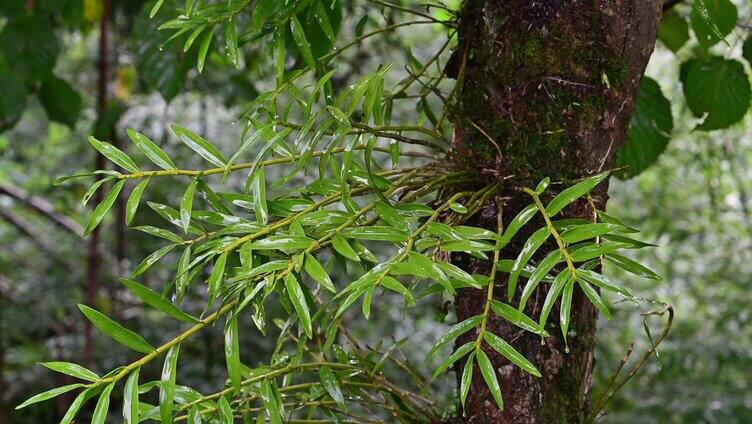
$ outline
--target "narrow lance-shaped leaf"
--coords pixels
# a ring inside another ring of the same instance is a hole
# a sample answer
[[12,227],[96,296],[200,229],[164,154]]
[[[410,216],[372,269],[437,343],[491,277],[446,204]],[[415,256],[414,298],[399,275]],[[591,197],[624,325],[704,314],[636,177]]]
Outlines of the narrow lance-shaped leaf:
[[626,271],[636,275],[655,280],[662,280],[662,277],[648,268],[627,257],[615,253],[605,255],[606,259]]
[[220,292],[225,270],[228,253],[224,251],[219,257],[216,261],[208,282],[208,286],[211,300],[216,298]]
[[120,180],[114,184],[114,185],[99,205],[95,209],[90,216],[83,235],[88,236],[100,223],[114,203],[123,187],[125,180]]
[[263,224],[268,224],[268,208],[265,183],[265,175],[263,167],[260,167],[252,173],[250,188],[253,198],[253,206],[255,215],[257,221]]
[[504,406],[501,391],[496,374],[495,370],[489,359],[483,350],[478,350],[476,356],[480,371],[482,376],[493,396],[499,408],[503,410]]
[[127,129],[126,132],[130,139],[136,146],[148,159],[161,168],[167,170],[173,170],[177,168],[174,163],[164,151],[156,145],[146,136],[132,129]]
[[538,377],[542,377],[540,371],[529,361],[513,347],[503,339],[488,331],[484,331],[483,338],[486,342],[486,343],[503,356],[527,372]]
[[565,284],[573,278],[569,269],[565,269],[557,275],[548,291],[542,307],[539,319],[540,328],[544,328],[551,310],[560,294],[564,288]]
[[84,384],[80,383],[71,384],[59,387],[43,392],[33,396],[14,408],[17,410],[19,410],[33,404],[47,400],[68,392],[78,388],[84,387]]
[[567,337],[571,314],[571,305],[575,280],[571,277],[563,289],[562,298],[560,309],[560,324],[562,333],[565,343],[565,348],[566,352],[570,352],[567,343]]
[[327,366],[325,365],[320,368],[319,372],[319,376],[323,386],[327,392],[337,404],[344,407],[345,401],[343,395],[336,377],[332,370]]
[[538,211],[537,207],[533,204],[526,207],[510,222],[503,234],[502,238],[505,242],[509,242],[514,236]]
[[290,20],[290,29],[294,40],[303,59],[307,66],[312,68],[316,65],[312,54],[310,45],[303,30],[301,23],[295,15],[293,15]]
[[475,349],[475,341],[471,341],[463,345],[454,352],[443,361],[437,368],[432,375],[432,380],[436,378],[444,372],[448,368],[452,365],[458,360],[466,355],[471,351]]
[[155,349],[139,335],[127,329],[98,311],[80,303],[78,307],[87,318],[101,331],[119,343],[133,350],[143,353],[149,353]]
[[106,386],[100,395],[91,419],[91,424],[104,424],[106,420],[109,408],[110,398],[111,393],[116,383],[115,381]]
[[337,291],[328,274],[319,261],[312,255],[308,253],[305,253],[304,268],[306,272],[324,288],[329,291],[336,294]]
[[138,386],[139,372],[140,368],[136,368],[129,376],[125,384],[123,395],[123,416],[126,424],[137,424],[139,421],[139,397]]
[[47,368],[70,376],[92,382],[97,382],[100,378],[97,374],[82,366],[74,363],[58,361],[51,362],[40,363]]
[[190,223],[191,215],[192,211],[194,194],[195,194],[196,179],[193,179],[186,189],[183,196],[180,207],[180,215],[182,227],[185,233],[187,234]]
[[166,254],[172,250],[178,245],[175,244],[170,244],[159,249],[151,254],[140,263],[132,272],[132,276],[135,277],[143,273],[161,258]]
[[71,424],[74,419],[85,402],[89,400],[95,393],[93,387],[78,394],[71,404],[63,417],[60,421],[60,424]]
[[544,227],[532,234],[525,243],[513,265],[508,282],[508,299],[511,300],[514,296],[516,291],[517,281],[521,272],[527,263],[540,246],[546,241],[550,234],[548,228]]
[[220,152],[202,137],[192,132],[177,124],[172,124],[171,128],[175,134],[181,141],[201,156],[208,161],[219,167],[224,167],[226,161]]
[[432,356],[439,348],[463,334],[479,325],[482,319],[482,315],[476,315],[454,325],[441,337],[437,340],[429,351],[426,356],[426,360]]
[[131,192],[128,198],[126,205],[126,212],[125,219],[127,225],[130,225],[134,218],[140,202],[143,193],[149,182],[150,178],[146,178],[135,186]]
[[132,280],[122,278],[120,281],[129,291],[147,304],[171,317],[184,322],[190,323],[194,323],[198,322],[198,319],[186,313],[174,305],[167,299],[161,295],[155,292],[148,287]]
[[232,385],[236,392],[240,391],[241,383],[241,365],[239,353],[239,341],[237,315],[234,315],[228,319],[225,329],[224,339],[225,349],[225,356],[228,372]]
[[465,407],[465,402],[472,384],[473,364],[474,359],[476,355],[477,350],[474,350],[468,357],[464,366],[463,371],[461,378],[460,385],[460,397],[463,408]]
[[233,411],[231,406],[226,398],[227,397],[222,396],[218,403],[220,416],[220,420],[222,424],[233,424],[234,420],[233,415]]
[[581,278],[578,278],[578,282],[586,296],[606,318],[610,320],[612,317],[611,313],[608,307],[599,294],[587,281]]
[[175,385],[177,362],[180,344],[176,344],[170,348],[165,358],[161,376],[161,384],[159,394],[159,406],[161,423],[165,424],[169,424],[173,422],[172,410],[175,392]]
[[547,214],[552,217],[561,211],[566,206],[575,200],[585,195],[601,182],[605,180],[611,174],[608,172],[604,172],[587,178],[572,186],[564,190],[555,197],[546,207]]
[[332,246],[337,252],[343,256],[356,262],[360,262],[360,258],[354,250],[350,245],[348,241],[338,233],[335,233],[332,239]]
[[291,301],[301,322],[301,325],[306,334],[309,338],[313,338],[312,326],[309,308],[302,289],[298,281],[292,273],[287,273],[284,278],[284,283]]
[[208,53],[209,46],[212,40],[213,36],[213,31],[210,29],[204,36],[199,47],[197,62],[198,73],[202,73],[207,53]]
[[95,138],[90,136],[88,139],[89,143],[98,151],[110,161],[132,173],[138,173],[139,169],[130,157],[129,157],[119,149],[108,143],[100,141]]

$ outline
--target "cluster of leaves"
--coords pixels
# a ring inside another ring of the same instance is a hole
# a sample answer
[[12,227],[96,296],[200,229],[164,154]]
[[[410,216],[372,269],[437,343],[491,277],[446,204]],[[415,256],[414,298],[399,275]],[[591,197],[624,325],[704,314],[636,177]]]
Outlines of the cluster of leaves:
[[[101,376],[74,363],[45,363],[48,368],[84,380],[36,395],[18,407],[24,407],[75,390],[80,390],[62,421],[69,424],[88,400],[98,397],[92,422],[105,422],[113,388],[123,380],[123,415],[128,424],[152,418],[164,423],[176,420],[233,422],[233,416],[256,417],[259,422],[322,416],[376,423],[383,412],[401,422],[429,422],[439,414],[435,405],[394,385],[380,372],[388,363],[403,368],[390,347],[377,360],[378,350],[365,351],[352,342],[348,351],[338,341],[349,338],[344,314],[359,300],[364,318],[370,318],[375,296],[389,291],[403,297],[406,309],[427,296],[455,294],[457,290],[486,290],[485,311],[454,326],[435,343],[428,356],[470,330],[478,331],[476,341],[459,346],[434,372],[437,377],[461,358],[465,360],[460,396],[464,404],[476,362],[499,407],[503,406],[497,374],[484,350],[489,347],[535,376],[541,372],[506,341],[485,328],[491,314],[545,338],[549,312],[561,297],[560,329],[566,340],[571,299],[576,286],[608,317],[609,311],[597,288],[630,296],[627,289],[596,271],[602,258],[633,273],[654,279],[657,275],[618,252],[648,246],[624,235],[634,231],[609,215],[594,210],[594,220],[553,220],[567,205],[584,199],[609,173],[594,175],[558,193],[544,206],[541,199],[550,183],[546,179],[533,190],[521,187],[534,201],[507,225],[499,221],[496,232],[465,224],[503,189],[501,181],[471,191],[451,191],[474,180],[469,171],[435,161],[435,154],[446,154],[445,116],[434,116],[427,99],[443,78],[426,74],[433,59],[390,89],[385,88],[390,64],[335,93],[328,61],[348,46],[385,30],[361,31],[356,41],[335,50],[334,1],[187,3],[181,16],[162,25],[175,32],[170,39],[187,36],[183,49],[190,50],[196,41],[198,70],[205,66],[216,27],[223,27],[225,54],[236,58],[239,46],[269,38],[276,85],[245,106],[242,143],[229,159],[204,137],[177,124],[171,127],[176,138],[214,167],[198,170],[180,169],[171,157],[145,135],[134,130],[126,132],[136,149],[161,170],[146,169],[119,148],[92,137],[89,143],[120,169],[76,176],[101,176],[84,195],[84,203],[105,184],[112,185],[85,225],[87,235],[101,223],[128,182],[135,180],[127,201],[126,220],[133,223],[150,180],[157,178],[189,178],[178,208],[147,201],[148,206],[166,221],[165,226],[137,226],[133,228],[169,242],[144,259],[122,283],[132,294],[159,312],[190,326],[158,347],[90,306],[80,305],[81,312],[105,335],[144,356]],[[177,384],[177,365],[182,342],[223,318],[227,380],[217,392],[208,394]],[[281,305],[286,315],[274,321],[280,331],[269,365],[250,367],[240,358],[239,333],[248,315],[259,332],[267,334],[265,307],[272,301]],[[172,279],[158,292],[134,280],[174,249],[182,250]],[[541,215],[546,225],[534,232],[513,261],[500,259],[502,251],[535,215]],[[491,275],[471,275],[446,260],[461,253],[493,261]],[[415,102],[423,117],[416,125],[392,125],[395,101]],[[511,304],[520,277],[527,280],[518,306],[497,301],[492,294],[500,272],[509,273],[508,298]],[[247,172],[245,190],[238,192],[215,191],[206,180],[216,174],[224,179],[237,172]],[[537,322],[523,313],[526,299],[543,283],[548,285],[543,312]],[[139,381],[140,369],[165,355],[160,381]],[[206,296],[204,311],[186,311],[179,306],[189,290]],[[358,275],[344,286],[329,276],[336,265]],[[266,168],[288,164],[291,172],[273,183],[266,179]],[[295,175],[315,172],[318,179],[302,187],[293,184]],[[549,238],[559,247],[545,255],[539,252]],[[249,8],[253,11],[246,31],[237,31]],[[421,84],[418,94],[406,94],[415,81]],[[158,392],[158,405],[147,401],[151,391]],[[158,0],[151,12],[158,15],[163,2]],[[288,57],[300,59],[289,70]],[[253,161],[239,161],[253,150]],[[430,19],[410,24],[437,23]]]
[[[679,74],[687,107],[698,120],[696,130],[709,131],[725,129],[742,121],[750,107],[752,92],[748,73],[742,61],[752,64],[752,39],[747,28],[739,22],[739,13],[736,6],[729,0],[696,0],[689,6],[680,4],[665,12],[660,29],[659,40],[682,61]],[[618,165],[626,167],[621,176],[630,177],[638,174],[654,163],[666,147],[671,138],[673,123],[671,102],[665,98],[658,83],[650,78],[644,76],[627,141],[618,154]],[[718,46],[730,49],[740,58],[731,58],[726,54],[716,54],[713,49]],[[690,33],[695,35],[690,42]],[[743,44],[740,49],[735,43]]]

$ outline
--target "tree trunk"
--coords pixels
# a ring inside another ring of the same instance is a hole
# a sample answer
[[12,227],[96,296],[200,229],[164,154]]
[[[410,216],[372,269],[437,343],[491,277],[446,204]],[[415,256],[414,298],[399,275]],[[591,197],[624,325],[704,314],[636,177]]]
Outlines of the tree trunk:
[[[456,154],[477,170],[478,186],[503,179],[504,191],[496,200],[501,206],[500,212],[490,203],[474,224],[493,228],[497,211],[507,223],[532,200],[514,187],[533,187],[545,176],[554,181],[571,181],[612,167],[617,152],[625,137],[641,78],[655,42],[663,2],[656,0],[467,0],[460,13],[459,45],[447,68],[447,75],[457,78],[460,89],[452,107],[455,130],[453,145]],[[591,384],[597,312],[581,293],[576,292],[572,305],[568,354],[556,319],[549,319],[546,329],[551,335],[543,345],[537,335],[520,331],[493,316],[487,329],[509,341],[541,370],[542,379],[527,374],[490,349],[485,349],[497,370],[506,407],[500,412],[476,368],[462,423],[574,423],[584,421]],[[455,302],[459,321],[483,312],[486,293],[475,290],[459,293]],[[514,258],[528,235],[544,223],[532,221],[502,253],[502,257]],[[563,217],[594,217],[591,205],[580,200],[564,210]],[[457,256],[452,261],[473,272],[489,272],[490,264]],[[529,302],[525,312],[536,320],[547,288],[542,286]],[[506,276],[497,276],[497,298],[506,302]],[[593,198],[600,209],[605,205],[607,185],[603,184]],[[458,346],[478,337],[471,332],[457,340]],[[464,361],[457,362],[458,379]],[[560,188],[554,186],[548,190],[555,194]],[[555,309],[550,317],[558,317]]]

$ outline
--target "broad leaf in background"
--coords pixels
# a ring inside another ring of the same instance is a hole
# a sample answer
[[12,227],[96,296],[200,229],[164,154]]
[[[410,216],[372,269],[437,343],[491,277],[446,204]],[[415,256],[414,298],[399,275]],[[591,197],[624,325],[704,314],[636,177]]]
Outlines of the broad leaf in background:
[[729,0],[694,0],[692,10],[690,17],[692,27],[700,45],[706,48],[710,47],[723,40],[731,31],[735,27],[738,17],[738,12],[733,3]]
[[670,139],[673,126],[673,121],[670,101],[664,97],[660,87],[656,81],[645,76],[642,81],[633,116],[630,125],[627,142],[622,146],[617,155],[617,167],[627,167],[617,175],[628,178],[637,175],[649,167],[665,149]]
[[741,62],[720,57],[712,57],[706,60],[691,60],[683,64],[681,74],[684,92],[688,106],[696,117],[701,118],[707,114],[703,122],[696,129],[709,131],[728,127],[740,121],[749,109],[752,92],[748,76]]
[[81,111],[82,103],[80,95],[65,81],[53,75],[51,75],[42,82],[38,95],[41,104],[50,120],[62,123],[73,129]]
[[684,46],[689,39],[689,27],[685,19],[673,9],[665,13],[664,13],[659,32],[659,40],[668,48],[675,53]]

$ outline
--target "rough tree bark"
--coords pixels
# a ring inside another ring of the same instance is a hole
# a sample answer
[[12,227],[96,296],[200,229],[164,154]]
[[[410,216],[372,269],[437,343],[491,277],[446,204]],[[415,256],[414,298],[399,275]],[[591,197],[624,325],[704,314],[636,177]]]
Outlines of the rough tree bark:
[[[531,199],[513,187],[534,186],[546,175],[554,181],[570,181],[612,167],[631,116],[640,81],[654,45],[661,14],[661,0],[467,0],[461,10],[458,49],[447,67],[447,74],[456,78],[461,87],[452,107],[455,127],[454,150],[478,171],[480,185],[504,178],[504,190],[499,199],[502,211],[489,204],[476,224],[492,227],[498,211],[508,223]],[[475,373],[462,423],[582,423],[587,412],[587,399],[590,391],[597,312],[581,293],[575,295],[568,338],[570,353],[566,353],[557,318],[551,318],[546,330],[552,335],[543,346],[535,334],[523,333],[495,318],[489,322],[489,329],[509,341],[538,367],[544,376],[539,379],[523,372],[495,352],[485,349],[499,373],[506,408],[499,412],[477,369]],[[467,291],[458,295],[456,303],[458,321],[483,312],[485,293]],[[564,217],[593,217],[592,207],[583,200],[565,209]],[[490,265],[455,256],[452,261],[474,272],[488,271]],[[533,296],[525,313],[537,319],[545,290]],[[512,258],[530,232],[517,235],[517,241],[506,248],[501,255]],[[506,301],[505,277],[498,275],[496,297]],[[605,183],[593,197],[601,209],[606,203]],[[458,346],[478,337],[471,332],[458,340]],[[543,222],[528,224],[539,229]],[[555,309],[550,317],[559,317]]]

